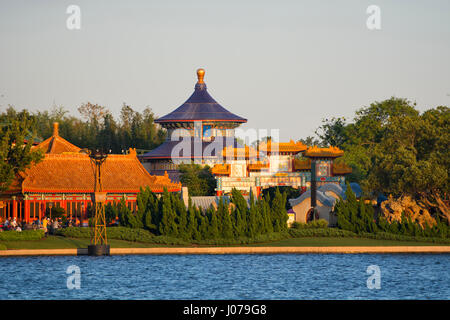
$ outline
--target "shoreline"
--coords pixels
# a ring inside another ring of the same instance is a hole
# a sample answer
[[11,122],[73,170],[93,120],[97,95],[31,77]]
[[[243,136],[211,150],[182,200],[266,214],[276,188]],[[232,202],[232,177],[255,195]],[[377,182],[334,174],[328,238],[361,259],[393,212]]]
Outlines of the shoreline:
[[[450,253],[450,246],[374,246],[339,246],[331,247],[326,247],[210,247],[188,248],[182,247],[172,248],[168,247],[158,248],[110,248],[110,255],[144,255],[148,254],[161,255],[177,255],[200,254],[318,254],[367,254],[418,253],[424,253],[437,254]],[[87,255],[87,248],[80,248],[76,249],[22,249],[0,250],[0,257],[17,256],[15,257],[26,256],[76,256]]]

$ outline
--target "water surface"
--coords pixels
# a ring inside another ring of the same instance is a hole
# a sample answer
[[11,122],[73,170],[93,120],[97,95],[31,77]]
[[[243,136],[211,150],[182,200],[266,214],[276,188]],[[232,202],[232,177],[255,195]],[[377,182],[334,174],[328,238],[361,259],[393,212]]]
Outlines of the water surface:
[[[0,258],[0,299],[450,299],[450,254],[297,254],[239,255],[130,255],[103,257],[75,256],[43,257],[18,257]],[[369,290],[367,286],[367,269],[368,265],[379,265],[381,272],[381,288]],[[67,289],[67,268],[72,265],[79,266],[81,273],[81,289]]]

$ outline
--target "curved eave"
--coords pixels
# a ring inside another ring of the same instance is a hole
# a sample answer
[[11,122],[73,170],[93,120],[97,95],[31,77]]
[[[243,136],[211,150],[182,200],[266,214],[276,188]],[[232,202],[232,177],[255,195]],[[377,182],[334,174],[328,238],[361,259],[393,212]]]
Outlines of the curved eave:
[[244,118],[240,119],[210,119],[206,118],[198,119],[179,119],[173,118],[171,119],[157,119],[153,121],[156,123],[169,123],[188,122],[205,121],[212,122],[231,122],[246,123],[248,120]]
[[[31,192],[40,193],[50,193],[54,194],[59,193],[92,193],[95,191],[92,189],[53,189],[31,188],[23,191],[23,193],[33,193]],[[138,193],[141,191],[138,189],[128,189],[130,190],[124,189],[116,189],[118,190],[112,189],[111,190],[107,189],[109,190],[105,190],[102,192],[111,193]],[[165,187],[161,187],[153,188],[149,186],[151,191],[156,193],[163,192],[163,191]],[[168,187],[165,188],[170,192],[177,192],[181,190],[181,188],[179,187],[166,188]]]

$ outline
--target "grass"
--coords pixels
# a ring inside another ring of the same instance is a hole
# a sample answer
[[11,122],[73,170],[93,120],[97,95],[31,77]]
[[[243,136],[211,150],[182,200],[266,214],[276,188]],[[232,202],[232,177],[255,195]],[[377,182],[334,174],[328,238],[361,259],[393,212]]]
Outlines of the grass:
[[[90,240],[85,238],[70,238],[59,236],[51,236],[51,235],[46,238],[40,240],[28,241],[0,241],[0,244],[4,245],[8,249],[59,249],[82,248],[86,248],[90,244]],[[155,247],[168,246],[166,245],[161,245],[146,243],[134,242],[122,240],[110,239],[112,240],[108,240],[108,244],[115,248],[132,248],[151,247]]]
[[[382,240],[362,238],[328,237],[304,237],[300,238],[290,238],[282,240],[270,242],[246,245],[243,246],[266,246],[270,247],[297,246],[316,246],[320,247],[327,246],[425,246],[442,245],[428,242],[401,241],[389,240]],[[49,236],[41,240],[21,241],[0,241],[0,246],[2,245],[9,249],[53,249],[86,248],[90,244],[90,240],[85,238],[72,238],[60,236]],[[187,246],[155,244],[112,239],[107,242],[114,248],[136,248],[159,247],[185,247]],[[204,245],[199,245],[195,247],[207,247]],[[234,246],[241,246],[239,245],[231,245]]]
[[265,246],[269,247],[298,246],[302,247],[309,246],[316,246],[320,247],[331,246],[426,246],[447,245],[445,244],[438,244],[430,242],[401,241],[391,240],[383,240],[363,238],[356,238],[334,237],[304,237],[300,238],[290,238],[278,241],[267,243],[263,243],[253,244],[250,246]]

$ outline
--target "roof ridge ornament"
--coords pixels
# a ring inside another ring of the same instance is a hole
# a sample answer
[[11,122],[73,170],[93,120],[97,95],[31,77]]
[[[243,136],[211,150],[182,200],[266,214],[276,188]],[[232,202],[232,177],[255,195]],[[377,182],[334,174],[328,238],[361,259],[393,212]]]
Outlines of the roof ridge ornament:
[[197,74],[198,82],[196,83],[200,84],[204,84],[204,80],[202,79],[204,79],[205,71],[203,68],[199,68],[198,70],[197,68]]
[[53,122],[53,135],[54,137],[59,136],[59,123],[57,122]]

